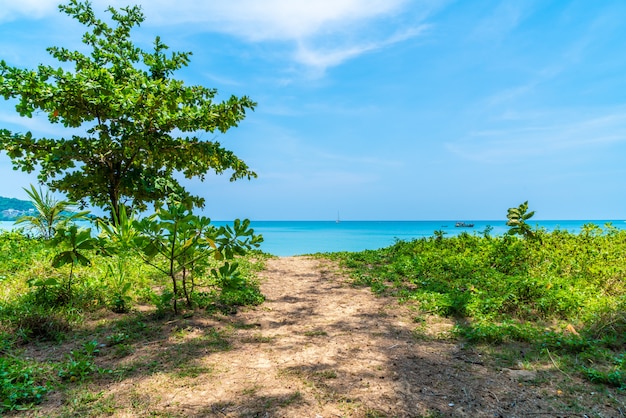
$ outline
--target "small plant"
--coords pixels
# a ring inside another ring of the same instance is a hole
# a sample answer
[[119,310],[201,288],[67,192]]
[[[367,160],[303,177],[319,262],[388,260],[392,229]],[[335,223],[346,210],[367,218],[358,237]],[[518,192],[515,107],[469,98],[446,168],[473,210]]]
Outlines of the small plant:
[[[229,226],[218,228],[212,225],[209,218],[194,215],[191,210],[191,201],[184,199],[179,200],[171,199],[166,208],[160,208],[155,215],[135,224],[142,235],[136,240],[143,253],[146,262],[167,275],[171,280],[174,313],[178,313],[177,299],[184,297],[188,308],[192,308],[191,296],[194,292],[195,276],[206,269],[208,263],[211,259],[218,262],[232,259],[237,255],[243,255],[247,250],[260,245],[263,237],[255,235],[248,220],[243,221],[235,220],[233,228]],[[218,269],[213,269],[213,276],[217,278],[220,286],[228,288],[241,285],[243,279],[237,272],[237,264],[225,264]],[[245,300],[252,295],[244,295]]]
[[33,405],[41,402],[44,396],[49,390],[48,386],[44,384],[42,379],[44,372],[31,364],[12,356],[0,356],[0,414],[5,411],[24,410],[28,409]]
[[37,214],[33,215],[25,215],[16,220],[16,224],[24,223],[28,224],[28,229],[34,230],[37,234],[45,239],[51,239],[55,234],[57,228],[64,226],[73,221],[82,220],[87,220],[86,216],[90,211],[72,212],[76,204],[73,202],[56,200],[48,190],[44,193],[41,189],[37,190],[32,184],[30,189],[23,188],[29,196]]
[[528,201],[526,201],[517,207],[508,209],[507,218],[508,219],[507,224],[510,228],[508,233],[512,235],[519,235],[525,238],[533,238],[535,234],[533,232],[531,226],[526,222],[535,215],[535,211],[528,212]]
[[626,389],[626,353],[622,353],[616,356],[611,356],[611,365],[603,370],[593,367],[583,367],[583,374],[592,382],[601,383],[620,388],[621,390]]
[[126,333],[122,332],[118,332],[116,333],[111,335],[107,337],[107,341],[110,346],[117,345],[122,343],[126,341],[129,337]]
[[97,341],[91,341],[84,344],[82,350],[72,350],[67,357],[67,361],[62,367],[58,374],[62,379],[72,381],[82,381],[95,372],[101,371],[95,364],[93,359],[99,352]]
[[239,270],[237,263],[231,264],[227,262],[218,269],[213,269],[211,273],[221,289],[221,293],[219,297],[220,302],[230,307],[234,306],[257,305],[261,304],[265,299],[257,285],[248,281],[244,278]]
[[86,266],[92,265],[90,261],[85,254],[85,251],[92,250],[98,248],[98,240],[91,237],[91,228],[79,228],[75,225],[60,227],[49,244],[53,247],[66,247],[67,249],[60,252],[52,259],[52,267],[58,268],[68,264],[70,265],[70,270],[67,282],[67,291],[71,300],[72,292],[72,285],[74,268],[79,265]]
[[101,231],[100,235],[103,245],[105,253],[114,257],[113,260],[107,263],[107,278],[110,278],[108,289],[109,292],[108,303],[111,310],[117,313],[124,313],[130,310],[132,300],[130,293],[132,283],[128,278],[129,253],[136,248],[136,242],[140,236],[139,232],[135,227],[136,220],[132,214],[128,215],[125,206],[120,206],[118,215],[114,210],[112,223],[101,219],[98,220],[98,226]]
[[122,257],[118,257],[116,262],[107,263],[107,275],[110,279],[110,284],[109,291],[110,295],[108,299],[110,309],[114,312],[119,313],[125,313],[130,310],[132,298],[129,294],[132,284],[127,278],[126,265],[125,261]]

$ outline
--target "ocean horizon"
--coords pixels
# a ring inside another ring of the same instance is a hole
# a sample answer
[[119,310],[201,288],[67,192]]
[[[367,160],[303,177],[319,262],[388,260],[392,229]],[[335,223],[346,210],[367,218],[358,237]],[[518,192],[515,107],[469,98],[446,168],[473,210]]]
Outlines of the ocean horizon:
[[[290,256],[326,252],[374,250],[392,245],[398,240],[407,241],[434,236],[436,231],[442,231],[445,237],[455,236],[463,232],[481,235],[490,227],[490,234],[494,236],[501,235],[507,232],[506,220],[468,220],[460,221],[474,226],[468,227],[456,227],[458,220],[424,221],[351,221],[251,221],[251,226],[257,234],[263,235],[264,241],[261,245],[260,250],[278,256]],[[605,225],[609,223],[615,228],[626,229],[626,220],[531,220],[530,225],[534,228],[544,229],[549,232],[556,230],[561,230],[576,234],[587,224],[593,224],[605,229]],[[13,222],[0,222],[0,229],[13,229]],[[214,221],[214,225],[228,225],[231,221]]]

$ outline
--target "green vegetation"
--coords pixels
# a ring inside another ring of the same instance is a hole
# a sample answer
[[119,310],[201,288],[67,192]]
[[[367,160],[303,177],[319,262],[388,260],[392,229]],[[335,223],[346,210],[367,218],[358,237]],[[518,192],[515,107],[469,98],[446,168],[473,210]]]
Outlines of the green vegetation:
[[[203,86],[186,86],[183,81],[172,78],[173,73],[189,64],[191,52],[167,52],[168,47],[157,37],[152,51],[146,52],[136,46],[131,39],[131,32],[145,20],[140,7],[109,8],[111,26],[96,16],[89,2],[70,0],[68,4],[59,6],[60,10],[90,29],[82,38],[85,48],[74,52],[62,47],[49,47],[48,52],[59,62],[59,66],[39,65],[35,70],[15,68],[0,60],[0,96],[17,101],[16,110],[22,117],[31,117],[36,113],[48,115],[49,123],[59,123],[72,128],[85,127],[85,135],[74,135],[69,138],[34,138],[31,133],[15,133],[0,129],[0,147],[12,160],[14,168],[28,172],[39,171],[38,180],[54,191],[64,192],[70,200],[109,209],[113,217],[118,216],[120,205],[128,205],[135,210],[147,210],[147,204],[165,200],[168,192],[162,184],[168,184],[183,190],[177,180],[181,174],[188,178],[197,177],[201,179],[211,171],[218,173],[232,171],[231,180],[256,177],[244,162],[215,142],[202,139],[202,132],[225,132],[243,120],[247,109],[254,109],[255,103],[245,96],[241,98],[233,96],[222,102],[216,102],[217,91]],[[193,196],[194,204],[203,205],[203,198]]]
[[[210,219],[194,215],[190,209],[191,203],[187,202],[169,202],[167,209],[159,209],[155,216],[136,223],[139,233],[137,241],[146,262],[168,276],[172,282],[172,295],[183,294],[188,308],[192,308],[192,300],[196,286],[196,278],[205,273],[210,266],[210,261],[232,260],[235,255],[245,255],[246,251],[258,246],[262,241],[262,237],[254,235],[254,231],[249,228],[250,221],[235,220],[233,228],[227,226],[218,228],[210,224]],[[237,293],[246,286],[246,281],[238,270],[238,264],[231,264],[227,261],[218,268],[211,269],[212,277],[222,290],[223,295],[227,295],[234,288]],[[178,312],[176,297],[173,301],[174,313]]]
[[[446,238],[439,236],[406,242],[400,241],[388,248],[357,253],[341,253],[326,255],[342,262],[357,283],[370,286],[376,293],[395,296],[419,310],[418,317],[429,314],[452,318],[455,322],[454,336],[473,344],[488,344],[492,346],[527,345],[527,358],[543,359],[549,365],[557,355],[564,373],[581,375],[592,381],[626,389],[626,233],[607,224],[604,229],[592,224],[585,225],[580,235],[558,230],[550,233],[527,229],[523,221],[528,219],[527,204],[523,204],[516,215],[520,215],[512,233],[497,237],[464,233],[458,236]],[[527,238],[532,237],[537,239],[519,239],[515,234]]]
[[[175,193],[170,193],[169,204],[154,215],[138,220],[123,208],[115,222],[97,220],[101,235],[95,237],[91,228],[80,228],[73,222],[77,217],[52,217],[40,234],[30,237],[17,230],[0,234],[0,412],[28,408],[42,400],[46,393],[52,390],[71,390],[67,387],[100,375],[120,373],[125,371],[99,368],[95,360],[100,350],[100,343],[92,338],[84,342],[82,349],[71,349],[62,361],[34,360],[24,356],[21,347],[28,344],[57,344],[67,339],[79,339],[80,325],[85,319],[108,310],[134,317],[133,306],[152,305],[152,316],[156,322],[181,313],[185,319],[199,312],[234,312],[238,305],[260,304],[264,299],[254,278],[254,272],[261,268],[265,255],[253,251],[262,241],[262,237],[254,234],[249,222],[236,220],[233,226],[214,227],[208,218],[193,215],[188,197],[180,201]],[[143,336],[137,326],[146,324],[141,321],[129,326],[120,318],[118,329],[105,335],[108,345],[114,348],[116,356],[124,357],[133,351],[132,340]],[[58,202],[44,199],[46,208],[56,207]],[[42,194],[33,189],[32,199],[40,199]],[[185,312],[180,312],[179,303],[185,301]],[[29,219],[36,226],[37,219]]]
[[0,197],[0,221],[13,221],[17,218],[24,215],[29,213],[34,210],[33,205],[31,201],[26,201],[13,198]]
[[525,238],[533,238],[534,236],[531,226],[526,222],[533,217],[535,213],[534,211],[528,212],[528,201],[526,201],[515,208],[509,208],[507,215],[507,226],[510,226],[509,234],[514,235],[519,235]]
[[[125,373],[123,369],[102,369],[96,361],[102,343],[120,359],[132,353],[133,345],[154,333],[146,323],[152,323],[154,328],[173,319],[176,301],[186,301],[183,319],[196,314],[231,313],[239,305],[261,303],[263,299],[253,275],[262,267],[265,256],[257,251],[220,261],[196,249],[197,259],[193,274],[193,289],[184,295],[182,288],[167,288],[172,277],[146,265],[142,249],[123,250],[119,245],[115,254],[105,248],[114,246],[111,239],[90,237],[88,231],[72,225],[59,230],[52,240],[28,237],[18,232],[0,233],[0,412],[30,408],[43,399],[49,391],[69,391],[82,381]],[[24,355],[23,347],[42,344],[55,346],[65,340],[85,341],[81,347],[68,351],[63,359],[56,361],[29,358]],[[106,315],[108,310],[123,314],[95,339],[93,335],[81,336],[82,323],[90,318]],[[236,284],[218,273],[225,265],[231,269],[236,263],[236,269],[230,272],[238,278]],[[169,265],[170,260],[156,253],[150,260],[156,266]],[[152,314],[140,320],[133,308],[139,305]],[[256,243],[260,239],[247,227],[244,231]],[[176,267],[174,280],[182,280],[181,268]],[[227,253],[223,246],[216,245],[215,252]],[[60,245],[49,246],[58,240],[62,241]]]

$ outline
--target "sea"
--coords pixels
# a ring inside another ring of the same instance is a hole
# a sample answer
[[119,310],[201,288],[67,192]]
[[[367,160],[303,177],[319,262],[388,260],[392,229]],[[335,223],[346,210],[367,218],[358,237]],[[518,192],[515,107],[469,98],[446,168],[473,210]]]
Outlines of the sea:
[[[262,234],[264,241],[259,249],[277,256],[288,256],[327,252],[374,250],[392,245],[398,240],[410,240],[434,236],[435,231],[442,231],[445,237],[455,236],[463,232],[482,235],[488,228],[493,236],[505,234],[509,229],[506,225],[506,221],[499,220],[465,221],[465,224],[473,224],[473,227],[456,227],[457,221],[295,221],[252,221],[251,226],[257,234]],[[541,220],[528,222],[534,228],[542,228],[549,232],[558,229],[578,234],[585,224],[594,224],[604,229],[607,222],[617,229],[626,229],[626,220]],[[12,229],[14,226],[12,222],[0,222],[0,229]],[[231,222],[217,221],[216,225],[225,225]]]

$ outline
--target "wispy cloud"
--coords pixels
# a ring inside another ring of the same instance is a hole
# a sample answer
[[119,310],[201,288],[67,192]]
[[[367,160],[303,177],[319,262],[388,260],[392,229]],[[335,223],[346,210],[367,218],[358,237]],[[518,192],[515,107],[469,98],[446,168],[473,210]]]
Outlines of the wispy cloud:
[[253,41],[282,40],[302,39],[317,35],[321,32],[336,31],[348,25],[395,14],[401,10],[408,0],[322,0],[302,2],[296,2],[292,0],[233,0],[226,2],[198,2],[194,0],[179,0],[175,4],[168,0],[143,1],[145,10],[152,22],[159,24],[189,24],[193,23],[206,24],[206,30],[223,32]]
[[385,47],[417,37],[426,30],[429,26],[424,24],[406,29],[401,32],[394,33],[386,38],[367,42],[357,43],[353,43],[349,42],[342,46],[337,45],[329,48],[317,46],[315,40],[304,40],[297,43],[297,48],[294,57],[300,63],[322,72],[327,68],[339,65],[348,60],[369,52],[385,48]]
[[[200,2],[193,0],[181,0],[174,2],[167,0],[136,0],[129,3],[140,4],[147,18],[146,25],[155,26],[185,26],[185,32],[221,33],[252,43],[270,42],[284,44],[284,59],[311,70],[309,74],[322,75],[326,69],[343,63],[358,56],[422,35],[426,26],[425,19],[449,0],[426,0],[418,3],[410,0],[327,0],[305,1],[281,0],[239,0]],[[16,1],[0,0],[0,22],[20,17],[39,18],[57,13],[57,0],[28,0]],[[92,0],[94,7],[101,14],[108,6],[121,7],[129,5],[128,0]]]
[[[423,20],[445,0],[430,0],[417,5],[409,0],[323,0],[300,2],[289,0],[232,0],[228,2],[200,2],[189,0],[180,0],[174,4],[170,1],[159,0],[150,2],[144,1],[143,7],[150,25],[185,25],[195,31],[223,33],[252,43],[269,42],[286,44],[284,59],[311,70],[308,74],[321,75],[328,68],[339,65],[356,57],[421,35],[426,27]],[[98,4],[106,0],[98,0]]]
[[22,0],[18,1],[6,0],[0,0],[0,22],[15,20],[16,18],[26,16],[30,18],[38,19],[57,11],[57,5],[60,3],[56,0]]
[[[559,157],[570,151],[578,151],[591,150],[619,143],[626,142],[626,109],[614,109],[603,114],[590,115],[582,109],[577,112],[569,112],[565,115],[553,111],[541,113],[532,112],[525,117],[519,113],[514,118],[520,123],[503,129],[485,127],[474,131],[457,141],[447,143],[445,148],[463,158],[486,163],[507,163],[541,157]],[[509,122],[513,120],[507,115]]]

